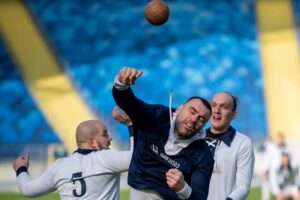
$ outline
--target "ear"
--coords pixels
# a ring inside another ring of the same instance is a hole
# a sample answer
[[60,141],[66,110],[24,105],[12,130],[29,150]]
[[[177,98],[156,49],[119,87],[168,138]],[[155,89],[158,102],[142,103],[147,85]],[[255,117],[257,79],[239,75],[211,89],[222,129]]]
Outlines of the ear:
[[178,114],[182,111],[183,107],[183,105],[180,105],[175,112],[177,114]]
[[237,115],[237,111],[234,111],[232,115],[232,120],[235,119]]
[[89,141],[89,146],[93,149],[97,148],[97,145],[94,139],[92,138],[90,138]]

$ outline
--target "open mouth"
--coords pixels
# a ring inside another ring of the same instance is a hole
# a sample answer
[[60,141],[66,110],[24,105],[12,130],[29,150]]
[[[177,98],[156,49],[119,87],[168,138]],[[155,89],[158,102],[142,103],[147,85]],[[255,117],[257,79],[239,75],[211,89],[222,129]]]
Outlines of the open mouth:
[[221,120],[221,116],[213,116],[212,119],[215,120],[220,121]]
[[184,123],[184,128],[188,131],[193,131],[193,129],[194,129],[192,124],[190,123]]

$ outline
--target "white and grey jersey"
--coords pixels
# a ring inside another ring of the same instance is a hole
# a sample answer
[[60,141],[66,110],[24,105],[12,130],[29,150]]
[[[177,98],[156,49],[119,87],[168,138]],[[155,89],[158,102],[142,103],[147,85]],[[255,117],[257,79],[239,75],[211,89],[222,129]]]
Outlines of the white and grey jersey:
[[115,200],[119,199],[120,181],[120,173],[128,170],[132,154],[131,151],[116,151],[112,150],[92,151],[85,154],[79,150],[67,158],[59,159],[39,177],[36,179],[32,180],[30,176],[26,171],[19,174],[17,178],[17,183],[23,195],[30,197],[35,197],[57,190],[60,195],[60,199],[65,200],[83,199],[88,200]]
[[208,198],[208,200],[226,199],[239,200],[243,200],[247,197],[250,187],[253,173],[255,156],[254,158],[253,146],[251,139],[247,136],[237,131],[233,127],[229,127],[231,128],[223,134],[219,138],[207,137],[206,142],[214,153],[214,158],[215,160],[213,173],[211,177]]

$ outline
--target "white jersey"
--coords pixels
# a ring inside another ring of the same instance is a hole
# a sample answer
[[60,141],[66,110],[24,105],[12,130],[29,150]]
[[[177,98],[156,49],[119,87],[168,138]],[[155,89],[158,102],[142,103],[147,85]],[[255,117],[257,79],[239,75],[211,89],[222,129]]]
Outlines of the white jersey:
[[[225,200],[226,198],[230,198],[234,200],[243,200],[247,197],[250,187],[253,173],[255,157],[254,155],[252,142],[249,137],[237,131],[234,135],[232,127],[223,137],[227,137],[227,139],[219,140],[216,146],[214,157],[215,159],[214,170],[210,182],[209,194],[207,200]],[[227,142],[232,141],[229,143]]]
[[25,196],[34,197],[42,195],[57,190],[60,195],[60,199],[65,200],[83,199],[88,200],[116,200],[121,198],[119,197],[120,191],[120,173],[128,170],[132,154],[131,151],[100,150],[102,151],[92,151],[85,155],[85,154],[77,152],[68,157],[57,160],[54,165],[47,169],[41,176],[34,180],[31,179],[30,175],[26,172],[21,172],[17,178],[17,183],[21,191]]

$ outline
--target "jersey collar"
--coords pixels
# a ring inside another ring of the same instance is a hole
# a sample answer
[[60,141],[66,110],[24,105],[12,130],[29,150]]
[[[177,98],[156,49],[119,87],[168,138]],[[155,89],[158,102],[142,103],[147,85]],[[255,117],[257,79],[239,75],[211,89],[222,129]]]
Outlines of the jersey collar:
[[86,155],[94,151],[99,151],[96,149],[79,149],[81,148],[77,149],[77,150],[73,152],[75,153],[79,153],[85,155]]
[[[228,130],[223,133],[220,134],[220,137],[216,137],[220,140],[223,141],[226,145],[230,147],[233,140],[235,136],[236,132],[236,131],[231,125]],[[210,129],[209,127],[206,131],[208,132],[206,133],[210,133],[214,134],[210,131]]]

